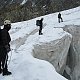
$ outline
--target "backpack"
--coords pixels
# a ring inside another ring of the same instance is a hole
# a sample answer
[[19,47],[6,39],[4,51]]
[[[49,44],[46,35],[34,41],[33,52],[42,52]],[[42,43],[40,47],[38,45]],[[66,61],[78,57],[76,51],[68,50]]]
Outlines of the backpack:
[[36,20],[36,25],[39,26],[40,26],[40,20]]
[[61,18],[61,14],[59,12],[58,17],[59,18]]

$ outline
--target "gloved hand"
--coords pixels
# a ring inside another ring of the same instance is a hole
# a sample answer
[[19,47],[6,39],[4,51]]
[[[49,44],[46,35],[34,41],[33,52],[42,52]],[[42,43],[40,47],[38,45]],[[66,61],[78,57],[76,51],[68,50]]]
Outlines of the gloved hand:
[[10,46],[8,45],[5,46],[7,53],[11,51]]

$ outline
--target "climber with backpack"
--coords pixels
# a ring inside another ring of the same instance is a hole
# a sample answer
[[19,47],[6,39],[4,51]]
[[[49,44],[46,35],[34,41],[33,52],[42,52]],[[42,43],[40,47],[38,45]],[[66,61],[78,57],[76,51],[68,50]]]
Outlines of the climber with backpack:
[[40,19],[42,20],[36,20],[36,25],[39,26],[39,35],[40,35],[44,34],[42,33],[43,23],[43,18]]
[[7,63],[8,59],[8,54],[11,49],[10,48],[10,44],[9,44],[11,40],[11,38],[9,32],[8,32],[11,28],[11,22],[9,20],[5,20],[4,23],[4,28],[2,29],[0,29],[0,74],[1,72],[3,76],[6,75],[11,75],[12,73],[8,71],[8,67]]

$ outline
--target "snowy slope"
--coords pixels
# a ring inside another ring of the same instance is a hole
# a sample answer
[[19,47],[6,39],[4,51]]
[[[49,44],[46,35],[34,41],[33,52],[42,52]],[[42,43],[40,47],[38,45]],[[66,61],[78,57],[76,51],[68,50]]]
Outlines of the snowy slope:
[[12,28],[10,32],[12,40],[11,45],[12,50],[9,54],[9,69],[12,73],[12,75],[8,76],[4,76],[0,75],[0,80],[68,80],[66,79],[55,71],[54,67],[48,62],[46,61],[37,59],[32,56],[32,53],[33,45],[38,44],[40,44],[44,42],[48,42],[54,40],[59,39],[65,35],[70,35],[61,28],[53,28],[56,27],[63,27],[65,25],[70,24],[74,25],[74,24],[78,25],[76,24],[80,25],[80,7],[77,7],[77,8],[61,12],[62,14],[62,15],[64,22],[60,23],[58,23],[57,16],[58,13],[50,14],[51,15],[41,16],[44,18],[44,22],[43,35],[38,35],[38,28],[35,24],[36,20],[42,18],[40,17],[27,21],[15,23],[12,24]]
[[28,0],[23,0],[21,4],[22,5],[26,3],[27,1]]

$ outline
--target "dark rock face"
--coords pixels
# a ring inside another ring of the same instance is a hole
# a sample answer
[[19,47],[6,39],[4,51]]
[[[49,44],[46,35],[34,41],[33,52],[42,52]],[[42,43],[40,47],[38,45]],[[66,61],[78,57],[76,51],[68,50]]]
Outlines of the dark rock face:
[[[2,25],[4,20],[7,19],[11,20],[11,22],[16,22],[28,20],[33,18],[45,15],[56,12],[72,8],[79,6],[80,6],[80,1],[78,0],[26,0],[26,3],[22,5],[20,4],[25,0],[0,0],[0,25]],[[73,4],[70,4],[71,3]]]
[[23,1],[24,0],[0,0],[0,8],[1,8],[10,4],[15,3],[19,3]]
[[[28,1],[35,5],[35,6],[39,6],[40,4],[40,7],[46,6],[45,7],[47,10],[47,7],[52,6],[53,9],[57,11],[58,11],[71,8],[75,7],[80,6],[80,1],[78,0],[68,0],[70,1],[66,0],[44,0],[46,1],[42,0],[25,0],[26,2],[27,4]],[[16,3],[21,4],[24,0],[0,0],[0,8],[1,8],[10,4],[14,4],[15,3],[16,4],[18,4]],[[74,4],[69,4],[72,3]],[[54,4],[54,5],[53,6],[53,4]],[[50,9],[50,8],[49,7],[49,9]],[[62,8],[62,9],[61,10],[61,8]]]

